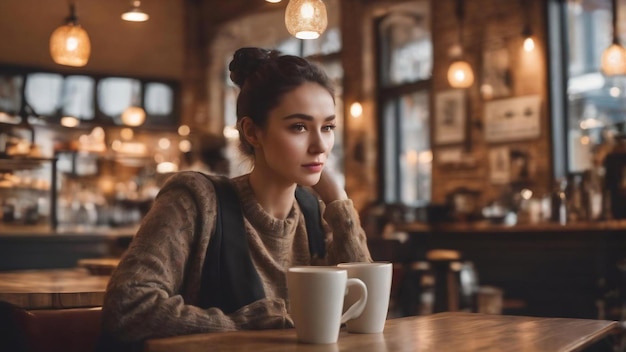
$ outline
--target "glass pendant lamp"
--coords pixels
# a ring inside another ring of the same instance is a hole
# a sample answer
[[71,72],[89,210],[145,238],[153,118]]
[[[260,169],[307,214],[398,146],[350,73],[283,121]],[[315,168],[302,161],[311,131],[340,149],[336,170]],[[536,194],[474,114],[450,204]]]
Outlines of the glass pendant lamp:
[[613,40],[611,45],[603,52],[601,60],[601,69],[604,74],[608,76],[621,75],[626,75],[626,49],[621,44],[619,38],[618,29],[617,0],[612,0],[613,30]]
[[468,88],[473,84],[474,80],[474,76],[473,71],[470,64],[466,61],[462,60],[458,60],[453,62],[450,66],[448,70],[447,76],[450,86],[454,88]]
[[474,82],[474,74],[470,64],[462,58],[463,54],[462,36],[463,19],[464,15],[463,0],[457,0],[456,5],[456,14],[459,28],[458,33],[459,51],[457,59],[453,61],[448,70],[447,77],[450,86],[454,88],[469,88]]
[[70,14],[67,18],[65,24],[55,29],[50,38],[50,54],[55,63],[68,66],[81,67],[86,65],[89,59],[91,49],[89,36],[85,30],[77,23],[78,19],[76,15],[76,8],[74,3],[70,3]]
[[300,39],[316,39],[325,31],[328,23],[326,7],[322,0],[290,0],[285,11],[285,25],[290,34]]

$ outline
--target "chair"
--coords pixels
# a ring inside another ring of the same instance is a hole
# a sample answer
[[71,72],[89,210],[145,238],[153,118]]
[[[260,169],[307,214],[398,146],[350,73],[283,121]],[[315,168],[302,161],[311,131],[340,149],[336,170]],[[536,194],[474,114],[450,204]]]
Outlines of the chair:
[[101,326],[101,307],[42,310],[26,310],[6,302],[0,301],[0,351],[31,352],[79,352],[94,351],[100,334]]

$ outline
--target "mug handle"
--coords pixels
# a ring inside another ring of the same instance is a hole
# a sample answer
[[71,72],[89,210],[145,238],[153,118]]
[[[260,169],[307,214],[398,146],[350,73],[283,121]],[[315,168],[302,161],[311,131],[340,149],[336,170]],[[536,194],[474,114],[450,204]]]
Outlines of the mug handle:
[[349,278],[346,283],[346,289],[350,288],[351,286],[355,286],[361,293],[360,298],[349,308],[346,311],[341,318],[341,325],[349,320],[354,319],[360,316],[365,308],[367,301],[368,294],[366,286],[360,279],[353,278]]

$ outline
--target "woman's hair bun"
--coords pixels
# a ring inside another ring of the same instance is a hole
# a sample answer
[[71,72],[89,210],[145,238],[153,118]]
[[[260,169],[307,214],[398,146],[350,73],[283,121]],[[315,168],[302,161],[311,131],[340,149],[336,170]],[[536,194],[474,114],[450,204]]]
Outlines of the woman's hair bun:
[[269,59],[279,56],[279,51],[252,47],[245,47],[237,50],[234,55],[232,60],[229,65],[230,77],[233,82],[240,87],[244,84],[247,78],[256,71],[260,64]]

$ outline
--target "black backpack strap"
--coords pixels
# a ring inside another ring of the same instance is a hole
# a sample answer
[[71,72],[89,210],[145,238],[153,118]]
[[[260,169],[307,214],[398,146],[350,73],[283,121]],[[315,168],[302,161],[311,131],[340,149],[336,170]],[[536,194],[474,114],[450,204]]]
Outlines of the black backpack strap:
[[316,256],[320,258],[324,258],[326,253],[325,230],[324,232],[321,220],[321,212],[317,198],[303,187],[299,186],[296,188],[295,195],[296,199],[304,216],[309,244],[309,250],[312,257]]
[[210,240],[205,259],[202,272],[202,280],[200,294],[200,306],[204,308],[215,307],[220,308],[225,314],[229,314],[246,305],[265,297],[264,290],[259,275],[252,262],[249,252],[248,242],[238,196],[228,177],[211,177],[204,175],[213,183],[216,194],[217,214],[215,231]]

